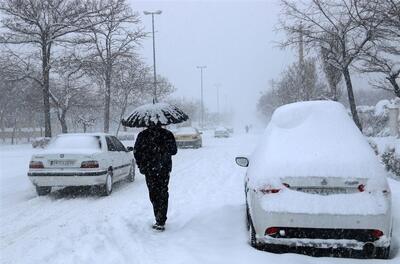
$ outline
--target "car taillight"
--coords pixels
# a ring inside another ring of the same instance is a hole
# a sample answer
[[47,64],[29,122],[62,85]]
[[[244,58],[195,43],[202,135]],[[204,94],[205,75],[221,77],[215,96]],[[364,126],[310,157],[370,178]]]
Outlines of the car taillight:
[[372,236],[373,237],[377,239],[378,239],[384,235],[382,231],[380,230],[372,230],[371,234]]
[[276,193],[280,192],[281,189],[269,188],[263,188],[259,190],[264,194]]
[[361,184],[358,186],[359,193],[360,192],[364,192],[365,190],[365,185]]
[[270,227],[265,230],[265,235],[267,235],[271,236],[277,234],[279,232],[279,228],[277,227]]
[[40,169],[44,168],[44,166],[42,162],[40,161],[30,161],[29,168],[34,169]]
[[[261,190],[258,190],[264,194],[268,194],[273,193],[271,194],[278,193],[283,189],[279,188],[271,188],[271,186],[266,186],[266,187],[259,189]],[[287,188],[290,188],[290,185],[286,183],[283,183],[281,184]]]
[[99,165],[98,161],[93,160],[91,161],[83,161],[81,164],[81,168],[98,168],[99,166]]

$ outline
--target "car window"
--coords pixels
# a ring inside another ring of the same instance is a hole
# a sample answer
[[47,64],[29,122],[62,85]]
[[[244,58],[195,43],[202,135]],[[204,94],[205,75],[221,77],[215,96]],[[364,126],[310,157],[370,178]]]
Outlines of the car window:
[[106,137],[106,139],[108,151],[117,151],[117,149],[113,142],[113,141],[110,137]]
[[126,149],[124,145],[115,137],[113,137],[115,136],[111,137],[113,141],[113,143],[116,149],[116,151],[126,151]]

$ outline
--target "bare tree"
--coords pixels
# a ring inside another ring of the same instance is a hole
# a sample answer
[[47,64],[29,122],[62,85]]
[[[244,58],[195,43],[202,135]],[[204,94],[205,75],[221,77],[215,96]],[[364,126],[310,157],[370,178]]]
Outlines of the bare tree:
[[76,64],[75,61],[71,61],[69,57],[65,57],[59,60],[54,63],[54,78],[51,79],[53,84],[50,90],[50,97],[57,114],[57,117],[61,125],[62,133],[68,133],[67,118],[66,119],[68,113],[71,108],[84,106],[88,104],[88,98],[93,91],[90,89],[91,85],[84,75],[81,64]]
[[31,0],[27,1],[15,0],[0,0],[0,10],[3,15],[1,22],[5,31],[0,37],[0,42],[10,44],[22,44],[31,45],[39,50],[41,58],[41,71],[40,82],[42,87],[43,107],[44,114],[45,136],[50,137],[51,133],[50,108],[50,90],[49,86],[50,80],[50,72],[52,60],[52,52],[54,47],[57,42],[70,42],[74,40],[66,37],[82,30],[87,29],[100,22],[98,18],[101,10],[97,9],[91,0]]
[[268,118],[276,108],[282,105],[295,102],[312,100],[324,98],[326,97],[326,87],[323,83],[319,81],[317,73],[314,59],[303,59],[301,63],[294,63],[288,67],[285,71],[283,71],[277,81],[271,80],[267,91],[262,94],[258,102],[257,107],[258,111],[263,115]]
[[116,134],[118,135],[121,123],[120,121],[126,113],[128,106],[134,106],[139,104],[143,102],[146,98],[146,92],[150,94],[150,91],[145,91],[145,89],[152,88],[146,83],[148,78],[150,69],[144,63],[144,62],[137,58],[130,58],[123,61],[116,65],[115,73],[113,74],[114,86],[115,86],[112,95],[112,102],[115,108],[119,109],[119,113],[116,121],[118,125]]
[[346,85],[351,112],[355,123],[362,131],[362,127],[357,112],[350,72],[351,65],[360,57],[360,53],[371,48],[371,42],[380,37],[378,33],[382,24],[382,20],[374,7],[378,3],[361,0],[312,0],[307,3],[290,0],[281,0],[283,8],[284,19],[281,22],[282,27],[288,34],[288,40],[281,44],[285,46],[296,44],[298,40],[296,37],[299,33],[299,24],[303,25],[301,30],[304,38],[304,43],[310,48],[318,48],[323,47],[328,62],[342,72]]
[[103,84],[104,90],[104,132],[108,132],[110,124],[110,110],[112,87],[111,82],[114,68],[119,59],[124,58],[135,57],[134,50],[141,39],[146,35],[141,28],[136,27],[140,24],[139,15],[129,7],[125,0],[105,0],[108,7],[107,11],[104,15],[105,20],[104,23],[91,27],[87,35],[90,41],[86,46],[90,55],[85,58],[90,67],[96,70],[92,73],[99,75]]
[[372,49],[368,50],[362,54],[362,64],[359,70],[366,73],[378,73],[382,77],[371,82],[374,87],[393,91],[396,96],[400,98],[400,89],[399,85],[400,71],[400,1],[386,0],[378,0],[374,7],[379,14],[379,19],[383,21],[384,26],[379,32],[381,38],[374,42]]

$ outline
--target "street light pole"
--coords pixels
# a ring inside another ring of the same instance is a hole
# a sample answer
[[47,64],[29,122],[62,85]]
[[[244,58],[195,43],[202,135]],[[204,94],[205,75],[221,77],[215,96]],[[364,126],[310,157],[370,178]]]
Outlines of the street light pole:
[[217,122],[219,126],[220,123],[220,112],[219,97],[219,92],[220,84],[218,83],[216,83],[215,86],[217,90]]
[[197,66],[198,69],[200,69],[201,77],[201,128],[204,128],[204,108],[203,91],[203,69],[207,68],[207,66]]
[[155,39],[154,20],[154,15],[159,15],[163,12],[160,10],[152,12],[148,11],[143,11],[144,15],[151,15],[152,17],[152,28],[153,46],[153,69],[154,77],[153,75],[154,81],[154,85],[153,98],[153,102],[156,103],[157,101],[157,80],[156,69],[156,65],[155,46]]

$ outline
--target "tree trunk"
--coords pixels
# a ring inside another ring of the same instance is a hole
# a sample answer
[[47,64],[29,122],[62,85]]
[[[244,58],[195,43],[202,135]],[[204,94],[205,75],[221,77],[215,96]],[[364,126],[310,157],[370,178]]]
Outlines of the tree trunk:
[[400,88],[396,81],[396,78],[393,76],[389,77],[388,78],[389,82],[390,82],[394,89],[394,92],[397,97],[400,97]]
[[45,136],[46,137],[51,137],[52,133],[51,131],[51,127],[50,102],[49,81],[49,74],[50,70],[49,66],[50,50],[50,44],[46,45],[45,43],[42,43],[42,76],[43,84],[42,82],[43,88],[43,92],[44,114]]
[[108,65],[107,68],[105,75],[105,99],[104,118],[104,132],[107,133],[109,132],[110,116],[110,110],[111,90],[111,66]]
[[61,109],[62,113],[61,116],[59,118],[60,123],[62,131],[62,133],[68,133],[68,129],[66,119],[66,111],[62,110]]
[[351,111],[353,119],[355,123],[362,133],[362,126],[357,112],[355,100],[353,90],[350,73],[349,72],[348,68],[347,66],[344,70],[343,68],[343,73],[345,80],[346,85],[348,94],[348,99],[350,106]]

